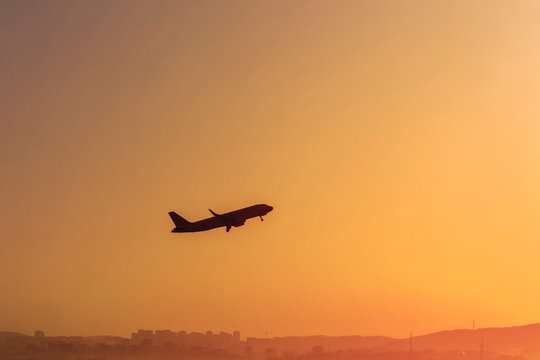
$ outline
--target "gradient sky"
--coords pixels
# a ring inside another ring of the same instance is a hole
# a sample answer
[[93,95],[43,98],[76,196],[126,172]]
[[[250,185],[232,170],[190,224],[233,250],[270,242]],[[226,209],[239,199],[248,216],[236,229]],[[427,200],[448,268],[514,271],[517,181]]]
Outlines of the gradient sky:
[[[12,1],[0,1],[0,329],[29,333],[39,328],[52,335],[127,334],[139,328],[197,331],[242,331],[242,336],[340,334],[407,336],[445,329],[471,327],[474,318],[478,327],[515,325],[540,321],[539,243],[540,233],[540,3],[536,1],[459,0],[367,1]],[[264,223],[254,219],[226,234],[224,228],[196,234],[171,234],[172,223],[166,212],[174,210],[191,221],[210,216],[207,208],[222,212],[262,202],[275,206]]]

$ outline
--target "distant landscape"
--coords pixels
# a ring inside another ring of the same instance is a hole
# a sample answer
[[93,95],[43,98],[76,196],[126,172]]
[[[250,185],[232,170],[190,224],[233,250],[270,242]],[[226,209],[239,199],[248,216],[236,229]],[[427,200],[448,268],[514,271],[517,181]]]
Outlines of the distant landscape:
[[530,325],[499,328],[461,329],[444,331],[402,339],[380,336],[295,336],[264,338],[249,337],[243,340],[238,331],[231,333],[223,332],[189,333],[185,331],[157,330],[138,330],[128,338],[116,336],[47,336],[42,330],[36,330],[32,336],[13,332],[0,332],[0,359],[11,360],[49,359],[55,360],[158,359],[210,359],[283,360],[375,360],[397,359],[418,360],[497,360],[540,359],[540,323]]

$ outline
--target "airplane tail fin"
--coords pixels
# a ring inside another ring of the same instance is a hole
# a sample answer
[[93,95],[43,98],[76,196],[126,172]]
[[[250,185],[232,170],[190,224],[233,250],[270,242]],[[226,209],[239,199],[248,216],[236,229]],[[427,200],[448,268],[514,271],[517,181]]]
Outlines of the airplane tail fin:
[[184,226],[191,223],[180,216],[176,213],[174,212],[170,212],[168,213],[174,223],[176,227],[179,227]]

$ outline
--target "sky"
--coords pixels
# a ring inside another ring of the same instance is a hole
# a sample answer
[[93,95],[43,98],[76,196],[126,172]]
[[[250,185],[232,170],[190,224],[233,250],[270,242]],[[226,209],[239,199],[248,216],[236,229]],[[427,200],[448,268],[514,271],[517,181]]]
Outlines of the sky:
[[[128,335],[139,328],[196,331],[241,331],[242,337],[301,335],[383,335],[401,337],[446,329],[478,327],[519,325],[540,321],[539,245],[540,227],[540,72],[540,3],[531,0],[293,1],[22,1],[0,1],[0,329],[28,333],[40,328],[50,335]],[[174,234],[167,212],[173,210],[192,222],[210,216],[208,209],[223,212],[263,202],[274,207],[264,222],[254,219],[228,233],[222,228],[200,233]]]

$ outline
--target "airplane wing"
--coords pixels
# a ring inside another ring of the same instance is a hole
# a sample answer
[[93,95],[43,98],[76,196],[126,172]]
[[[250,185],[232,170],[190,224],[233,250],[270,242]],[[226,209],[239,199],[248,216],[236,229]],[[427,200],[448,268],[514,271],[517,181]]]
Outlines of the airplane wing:
[[213,216],[214,215],[217,218],[223,221],[224,223],[229,224],[233,224],[236,222],[234,218],[219,214],[216,213],[210,209],[209,210]]

